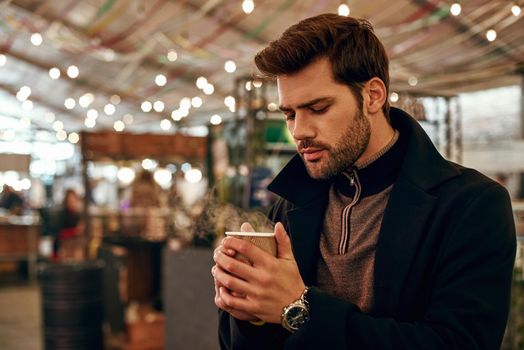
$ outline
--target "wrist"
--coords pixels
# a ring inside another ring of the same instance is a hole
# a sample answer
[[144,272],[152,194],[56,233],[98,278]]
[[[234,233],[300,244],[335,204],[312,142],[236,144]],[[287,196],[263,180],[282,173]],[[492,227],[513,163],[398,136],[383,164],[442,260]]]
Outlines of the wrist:
[[296,332],[299,329],[306,324],[309,319],[309,305],[306,298],[309,288],[305,287],[300,297],[283,308],[281,316],[281,326],[292,333]]

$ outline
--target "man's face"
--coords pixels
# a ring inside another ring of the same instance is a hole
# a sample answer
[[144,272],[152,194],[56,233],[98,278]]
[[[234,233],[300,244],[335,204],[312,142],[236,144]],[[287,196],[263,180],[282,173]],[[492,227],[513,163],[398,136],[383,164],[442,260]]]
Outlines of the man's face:
[[349,87],[334,80],[331,65],[328,59],[323,58],[312,63],[297,73],[290,75],[279,76],[277,80],[280,103],[280,108],[286,117],[288,128],[293,136],[298,152],[303,160],[309,175],[315,179],[327,179],[340,173],[355,163],[362,155],[368,146],[371,134],[370,122],[363,112]]

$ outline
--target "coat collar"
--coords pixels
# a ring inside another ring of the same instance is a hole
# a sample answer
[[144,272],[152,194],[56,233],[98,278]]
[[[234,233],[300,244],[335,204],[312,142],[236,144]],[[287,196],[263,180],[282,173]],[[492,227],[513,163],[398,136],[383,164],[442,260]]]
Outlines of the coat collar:
[[[440,155],[423,129],[413,118],[403,111],[392,107],[390,111],[392,127],[399,130],[400,134],[408,138],[407,150],[400,171],[399,177],[411,182],[422,190],[427,191],[450,178],[459,175],[460,171],[453,167]],[[308,174],[302,160],[297,153],[277,176],[268,187],[269,190],[298,206],[305,205],[314,200],[330,185],[330,180],[319,181],[311,178]]]

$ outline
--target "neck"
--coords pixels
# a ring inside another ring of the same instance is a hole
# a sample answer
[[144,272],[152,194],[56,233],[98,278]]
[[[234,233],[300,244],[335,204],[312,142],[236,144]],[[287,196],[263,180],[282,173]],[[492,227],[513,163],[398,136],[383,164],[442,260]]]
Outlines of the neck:
[[366,163],[368,160],[372,158],[385,147],[387,146],[394,136],[394,130],[386,118],[382,111],[372,115],[368,115],[367,117],[370,123],[371,133],[369,142],[368,146],[364,152],[361,156],[355,163],[360,164]]

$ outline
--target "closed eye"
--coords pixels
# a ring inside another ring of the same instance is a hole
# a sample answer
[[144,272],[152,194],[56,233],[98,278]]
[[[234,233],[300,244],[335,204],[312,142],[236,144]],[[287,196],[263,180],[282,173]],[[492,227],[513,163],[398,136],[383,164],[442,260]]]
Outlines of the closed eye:
[[316,108],[312,108],[314,107],[309,108],[312,113],[317,114],[322,114],[326,112],[329,108],[329,106],[324,106],[326,107]]

